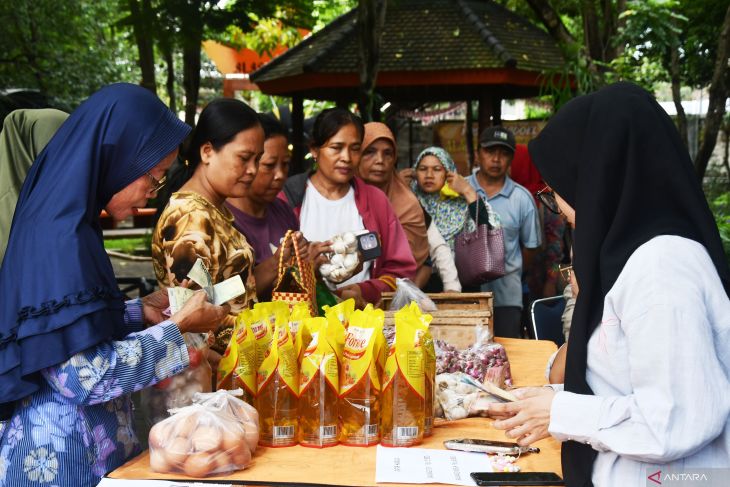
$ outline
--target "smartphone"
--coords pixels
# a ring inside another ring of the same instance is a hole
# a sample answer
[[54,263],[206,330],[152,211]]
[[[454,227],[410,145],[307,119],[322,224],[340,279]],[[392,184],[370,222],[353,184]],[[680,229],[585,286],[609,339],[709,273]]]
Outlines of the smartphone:
[[539,448],[525,446],[521,446],[516,443],[476,439],[461,438],[463,439],[454,439],[445,441],[444,445],[446,449],[474,452],[478,452],[500,454],[519,455],[525,453],[539,453]]
[[471,476],[478,486],[560,486],[565,485],[563,479],[553,472],[472,472]]
[[368,232],[358,235],[357,234],[358,249],[362,256],[362,261],[371,261],[381,256],[381,247],[379,237],[376,232]]

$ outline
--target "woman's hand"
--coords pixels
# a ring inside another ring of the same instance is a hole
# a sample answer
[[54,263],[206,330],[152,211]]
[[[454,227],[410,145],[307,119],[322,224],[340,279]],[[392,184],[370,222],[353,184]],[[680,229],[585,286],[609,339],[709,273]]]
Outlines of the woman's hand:
[[167,319],[167,317],[163,313],[169,306],[169,302],[167,289],[161,289],[141,298],[143,313],[143,320],[146,325],[155,325]]
[[329,261],[328,254],[333,252],[332,243],[331,241],[326,241],[324,242],[309,242],[308,247],[308,258],[313,264],[314,269],[318,269],[323,264]]
[[335,292],[342,300],[346,300],[352,298],[355,300],[355,309],[364,309],[367,304],[362,295],[362,292],[358,284],[353,284],[340,288]]
[[549,436],[550,411],[555,392],[551,387],[530,387],[512,391],[520,400],[509,403],[492,403],[489,407],[489,415],[498,419],[493,422],[493,426],[497,429],[505,430],[505,435],[509,438],[515,439],[519,445],[526,446]]
[[400,176],[406,183],[409,187],[414,177],[414,170],[411,168],[404,168],[398,172]]
[[455,172],[449,172],[447,175],[447,182],[450,188],[464,197],[467,201],[469,203],[475,202],[477,197],[476,192],[463,176]]
[[193,332],[206,333],[217,329],[221,322],[230,311],[230,306],[226,304],[219,306],[213,304],[207,301],[207,296],[204,290],[200,290],[195,292],[179,311],[170,317],[171,322],[175,322],[182,333]]

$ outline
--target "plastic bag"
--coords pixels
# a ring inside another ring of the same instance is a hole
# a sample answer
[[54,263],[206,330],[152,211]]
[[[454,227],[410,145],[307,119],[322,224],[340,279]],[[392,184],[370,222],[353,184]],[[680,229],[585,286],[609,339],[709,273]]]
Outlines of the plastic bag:
[[513,386],[509,362],[504,347],[500,344],[491,341],[491,335],[487,327],[477,326],[476,333],[477,339],[474,345],[468,349],[460,351],[453,346],[442,340],[435,340],[436,358],[436,374],[463,372],[482,382],[487,381],[501,388]]
[[426,312],[435,311],[437,308],[434,302],[421,290],[411,281],[408,279],[396,278],[396,284],[397,288],[389,309],[396,312],[406,306],[409,306],[411,302],[416,302],[422,312]]
[[448,420],[457,420],[472,416],[483,416],[487,414],[490,403],[498,403],[502,401],[495,397],[480,391],[474,386],[463,382],[461,377],[467,374],[460,372],[439,374],[436,378],[436,396],[441,410],[441,415]]
[[331,238],[333,251],[329,257],[329,261],[321,265],[319,268],[320,273],[325,280],[331,283],[339,284],[351,278],[357,271],[361,263],[361,257],[358,250],[357,238],[355,232],[346,232],[341,234],[336,235]]
[[[212,369],[206,358],[208,347],[205,334],[185,333],[183,337],[187,346],[190,364],[182,373],[162,380],[152,387],[147,388],[142,391],[142,405],[150,424],[155,424],[169,417],[168,410],[191,405],[194,394],[200,392],[210,392],[212,388]],[[158,369],[157,376],[163,375],[164,371]],[[164,366],[165,361],[159,363],[157,367]]]
[[213,474],[221,474],[243,469],[250,464],[258,439],[258,431],[257,418],[252,415],[248,405],[223,390],[203,396],[196,396],[196,401],[202,401],[180,409],[172,410],[173,415],[153,427],[149,432],[150,462],[151,470],[162,473],[179,472],[192,477],[203,477]]

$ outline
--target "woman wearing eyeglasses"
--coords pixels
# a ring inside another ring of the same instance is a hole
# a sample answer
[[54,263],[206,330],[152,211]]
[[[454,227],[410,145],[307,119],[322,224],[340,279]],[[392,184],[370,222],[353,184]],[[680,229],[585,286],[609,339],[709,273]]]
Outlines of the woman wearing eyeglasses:
[[522,400],[492,407],[490,412],[503,418],[493,424],[523,445],[550,435],[563,442],[563,471],[567,486],[606,485],[643,485],[656,470],[681,472],[689,468],[730,467],[730,272],[716,226],[686,150],[673,123],[649,93],[630,83],[619,83],[571,101],[557,113],[529,148],[534,161],[554,195],[554,203],[575,226],[574,269],[580,289],[573,317],[568,347],[564,387],[523,389],[516,393]]
[[186,154],[185,165],[177,174],[178,181],[185,182],[170,197],[157,223],[152,240],[152,256],[155,273],[161,288],[179,286],[187,277],[188,273],[198,258],[202,259],[215,284],[239,274],[247,290],[244,295],[231,301],[231,313],[221,322],[213,349],[221,354],[226,349],[236,314],[250,306],[256,295],[256,286],[253,272],[254,254],[244,235],[234,228],[232,214],[225,204],[226,198],[242,197],[253,182],[264,148],[264,131],[254,110],[244,103],[233,99],[218,99],[209,103],[201,113]]
[[103,207],[116,221],[129,217],[155,194],[152,178],[161,178],[176,156],[179,145],[190,130],[152,92],[132,84],[115,84],[98,91],[68,117],[33,163],[19,195],[4,262],[0,271],[0,484],[5,487],[55,485],[88,487],[97,485],[102,477],[141,451],[134,429],[131,393],[153,385],[186,369],[190,362],[182,332],[208,332],[229,310],[206,302],[204,293],[198,294],[168,320],[161,313],[168,305],[165,292],[125,303],[104,248],[98,215]]

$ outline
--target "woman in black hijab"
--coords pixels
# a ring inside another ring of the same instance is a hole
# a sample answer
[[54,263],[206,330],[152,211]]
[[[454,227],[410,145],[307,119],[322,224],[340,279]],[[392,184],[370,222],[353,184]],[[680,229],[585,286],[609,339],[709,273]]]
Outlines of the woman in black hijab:
[[716,226],[688,155],[670,118],[648,92],[630,83],[618,83],[567,103],[529,146],[531,156],[555,198],[557,207],[575,222],[574,269],[580,289],[574,313],[568,347],[564,389],[530,388],[518,391],[521,401],[492,407],[496,428],[506,429],[506,435],[524,445],[550,435],[563,442],[562,471],[568,486],[611,485],[642,485],[659,470],[680,472],[687,468],[730,467],[730,273]]

